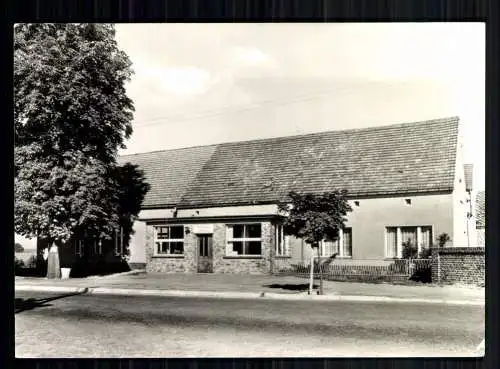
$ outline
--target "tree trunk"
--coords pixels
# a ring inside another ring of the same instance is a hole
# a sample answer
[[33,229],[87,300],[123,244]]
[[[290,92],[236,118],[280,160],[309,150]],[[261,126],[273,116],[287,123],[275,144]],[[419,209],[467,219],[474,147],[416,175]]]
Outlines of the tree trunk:
[[49,247],[49,251],[47,263],[47,278],[52,279],[56,279],[61,278],[60,262],[58,250],[58,247],[55,242],[51,242]]
[[320,249],[318,246],[318,270],[320,277],[319,295],[323,295],[323,271],[320,256]]
[[310,272],[310,276],[309,291],[309,295],[312,295],[313,285],[314,278],[313,274],[314,270],[314,246],[313,248],[311,244],[311,255]]

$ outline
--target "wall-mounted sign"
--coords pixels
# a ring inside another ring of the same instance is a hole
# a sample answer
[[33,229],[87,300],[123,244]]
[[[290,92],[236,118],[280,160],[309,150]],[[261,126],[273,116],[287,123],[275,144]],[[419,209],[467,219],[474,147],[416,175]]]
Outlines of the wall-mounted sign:
[[193,233],[198,234],[212,234],[213,232],[213,224],[194,224],[192,227]]

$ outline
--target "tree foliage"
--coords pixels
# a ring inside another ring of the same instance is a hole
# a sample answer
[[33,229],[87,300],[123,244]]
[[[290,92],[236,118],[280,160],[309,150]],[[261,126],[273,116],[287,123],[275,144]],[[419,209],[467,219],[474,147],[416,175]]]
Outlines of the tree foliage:
[[15,245],[15,252],[18,253],[24,252],[24,248],[21,244],[16,242]]
[[339,230],[343,228],[346,221],[346,214],[352,210],[346,199],[347,192],[345,190],[339,191],[338,190],[321,194],[313,194],[309,193],[301,194],[293,191],[289,193],[287,200],[279,204],[279,209],[281,213],[285,215],[283,227],[285,233],[302,239],[307,243],[313,246],[317,245],[320,241],[325,239],[334,240],[338,238]]
[[129,80],[132,74],[131,63],[126,54],[118,49],[113,25],[105,24],[42,24],[16,24],[14,31],[14,111],[16,144],[23,146],[35,144],[33,148],[55,161],[63,161],[59,154],[66,151],[80,151],[106,163],[114,160],[118,150],[132,133],[133,103],[126,95],[125,82]]
[[21,235],[63,242],[84,232],[95,237],[109,238],[124,219],[133,217],[138,212],[147,187],[140,171],[129,166],[118,167],[116,160],[119,148],[124,148],[124,141],[132,134],[133,102],[126,96],[125,84],[132,76],[131,63],[126,54],[117,48],[113,24],[19,24],[14,28],[14,54],[15,182],[15,231]]
[[119,186],[116,189],[116,194],[118,203],[118,207],[117,211],[120,217],[119,220],[120,224],[123,228],[124,240],[124,244],[128,245],[133,229],[133,224],[136,219],[141,207],[143,201],[146,194],[150,188],[149,184],[145,180],[143,171],[138,168],[138,166],[129,163],[125,163],[124,165],[116,167],[115,173],[114,175]]

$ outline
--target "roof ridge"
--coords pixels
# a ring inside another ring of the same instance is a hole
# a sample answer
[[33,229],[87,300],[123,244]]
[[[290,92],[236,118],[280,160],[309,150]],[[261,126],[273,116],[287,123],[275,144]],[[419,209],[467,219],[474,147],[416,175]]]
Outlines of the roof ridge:
[[220,143],[216,144],[199,145],[184,147],[172,149],[162,149],[150,151],[140,152],[131,154],[121,155],[117,157],[122,158],[140,155],[151,154],[163,152],[169,152],[178,151],[197,148],[201,148],[201,147],[205,148],[220,145],[222,143]]
[[214,144],[190,146],[172,149],[164,149],[137,153],[124,155],[120,155],[119,158],[122,158],[140,155],[150,154],[164,152],[171,152],[189,149],[226,145],[231,145],[243,143],[261,142],[271,140],[291,139],[294,138],[311,136],[341,132],[355,132],[366,131],[364,132],[401,128],[414,125],[420,125],[438,123],[445,123],[460,120],[459,116],[448,116],[450,117],[437,118],[425,120],[391,124],[359,128],[354,128],[335,130],[331,130],[283,136],[269,137],[256,139],[233,141],[222,142]]

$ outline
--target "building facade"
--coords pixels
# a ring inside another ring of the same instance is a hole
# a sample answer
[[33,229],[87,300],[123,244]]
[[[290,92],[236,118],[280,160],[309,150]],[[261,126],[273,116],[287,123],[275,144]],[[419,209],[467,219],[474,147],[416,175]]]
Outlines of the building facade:
[[337,260],[344,263],[364,261],[380,265],[402,257],[404,243],[410,241],[421,251],[435,245],[438,234],[447,233],[453,246],[470,246],[469,198],[461,152],[458,117],[364,129],[327,132],[297,136],[229,143],[124,156],[119,160],[137,165],[143,170],[151,188],[145,199],[130,245],[131,262],[145,264],[148,271],[167,273],[171,272],[238,273],[260,274],[271,272],[276,258],[291,262],[309,260],[312,248],[301,240],[284,235],[276,203],[284,200],[290,191],[320,193],[333,190],[347,189],[352,210],[347,217],[346,227],[335,242],[324,242],[319,246],[322,257],[338,253]]

